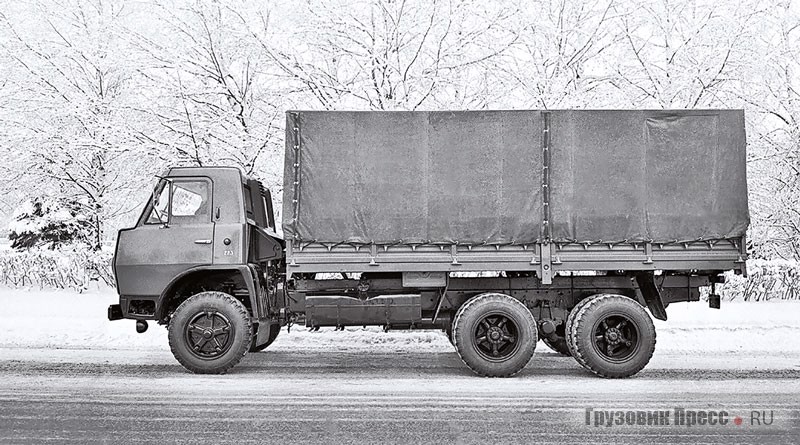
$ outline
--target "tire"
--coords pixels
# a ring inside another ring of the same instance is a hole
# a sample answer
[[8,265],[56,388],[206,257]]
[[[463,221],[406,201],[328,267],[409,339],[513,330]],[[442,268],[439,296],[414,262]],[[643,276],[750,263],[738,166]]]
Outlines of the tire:
[[247,308],[238,300],[232,296],[221,292],[203,292],[192,296],[183,302],[176,310],[171,318],[168,328],[168,335],[170,347],[175,358],[189,371],[200,374],[223,374],[239,363],[247,352],[251,344],[253,328]]
[[270,331],[267,340],[264,344],[260,345],[256,345],[257,335],[253,335],[253,336],[249,350],[249,352],[253,353],[262,351],[271,345],[274,341],[280,332],[281,328],[280,323],[269,323],[259,327],[259,329],[264,328],[268,328]]
[[548,346],[552,350],[560,355],[568,357],[572,355],[567,344],[567,341],[565,337],[558,336],[558,338],[554,341],[549,338],[544,338],[542,339],[546,346]]
[[445,329],[445,333],[448,339],[453,346],[455,346],[455,344],[453,336],[453,323],[451,322],[449,326]]
[[579,312],[581,308],[589,302],[592,298],[608,294],[597,294],[588,297],[578,302],[571,310],[568,315],[567,319],[565,323],[565,339],[569,355],[574,357],[575,352],[574,347],[572,343],[572,338],[569,334],[572,329],[572,324],[574,323],[575,315]]
[[575,359],[586,369],[599,376],[607,378],[626,378],[638,373],[647,365],[654,352],[656,341],[656,334],[652,319],[639,303],[625,296],[604,294],[591,297],[576,312],[569,334]]
[[496,293],[488,293],[473,297],[460,307],[453,321],[453,337],[456,348],[462,361],[476,374],[489,377],[509,377],[521,371],[527,364],[533,355],[538,338],[536,322],[530,311],[523,303],[509,296]]

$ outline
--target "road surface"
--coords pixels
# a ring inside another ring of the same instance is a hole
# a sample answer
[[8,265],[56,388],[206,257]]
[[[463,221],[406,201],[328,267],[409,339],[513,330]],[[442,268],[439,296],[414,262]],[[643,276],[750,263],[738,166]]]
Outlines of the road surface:
[[[573,360],[550,353],[540,344],[534,359],[518,377],[509,379],[474,378],[453,352],[408,352],[320,349],[280,350],[251,354],[228,376],[202,376],[186,373],[165,350],[153,351],[0,348],[0,442],[5,443],[268,443],[630,443],[799,443],[800,435],[800,355],[760,357],[756,354],[657,353],[649,367],[636,377],[625,380],[603,380],[587,374]],[[724,410],[726,425],[675,425],[676,407],[719,417]],[[636,425],[636,411],[668,411],[666,424]],[[771,425],[754,425],[753,411],[771,421]],[[611,411],[611,427],[597,412]]]

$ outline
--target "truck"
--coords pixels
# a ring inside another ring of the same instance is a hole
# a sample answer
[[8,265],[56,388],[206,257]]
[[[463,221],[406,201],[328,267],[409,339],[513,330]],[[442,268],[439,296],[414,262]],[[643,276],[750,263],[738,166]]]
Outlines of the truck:
[[712,308],[721,306],[716,285],[725,281],[725,271],[746,276],[748,214],[744,112],[740,110],[522,110],[406,112],[287,111],[281,227],[276,224],[272,190],[233,167],[173,167],[161,175],[135,226],[119,231],[113,265],[120,302],[108,307],[108,320],[131,319],[143,333],[151,320],[167,327],[170,349],[179,363],[193,373],[226,373],[248,354],[268,348],[284,326],[302,323],[312,331],[322,327],[379,326],[385,329],[434,329],[444,331],[465,365],[481,377],[513,377],[529,363],[539,340],[558,353],[572,357],[588,371],[603,378],[628,378],[644,368],[654,352],[656,337],[653,318],[666,320],[669,303],[699,300],[705,288]]

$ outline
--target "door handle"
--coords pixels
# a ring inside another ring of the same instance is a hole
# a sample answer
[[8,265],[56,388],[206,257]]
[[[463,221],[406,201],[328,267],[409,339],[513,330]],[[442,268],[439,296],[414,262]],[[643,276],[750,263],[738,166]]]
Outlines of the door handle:
[[210,239],[199,239],[194,241],[195,244],[212,244],[212,240]]

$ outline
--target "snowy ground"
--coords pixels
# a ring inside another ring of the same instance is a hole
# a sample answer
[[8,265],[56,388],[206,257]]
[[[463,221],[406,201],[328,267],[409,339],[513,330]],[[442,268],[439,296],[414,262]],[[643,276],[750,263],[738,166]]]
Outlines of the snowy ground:
[[[116,295],[112,289],[95,289],[82,294],[66,291],[0,289],[0,303],[4,316],[4,331],[0,339],[0,348],[95,349],[118,349],[148,351],[168,351],[165,328],[152,323],[145,334],[137,334],[131,320],[107,321],[106,312],[108,305],[116,303]],[[771,302],[724,302],[721,310],[710,309],[702,302],[673,304],[668,307],[668,322],[655,321],[657,332],[657,353],[708,352],[759,352],[779,356],[786,353],[800,354],[800,339],[800,302],[775,301]],[[349,328],[344,332],[334,332],[332,328],[309,332],[301,326],[295,326],[287,336],[285,328],[270,350],[287,351],[310,349],[450,352],[452,347],[440,331],[394,331],[385,334],[378,328]],[[537,350],[545,352],[546,348],[541,342]]]

